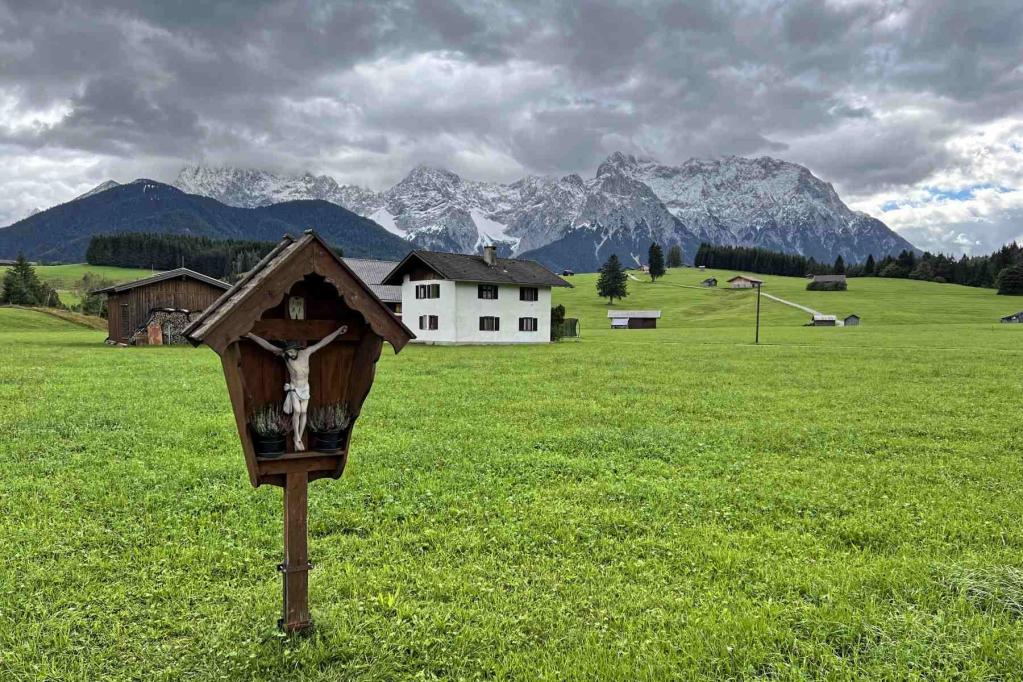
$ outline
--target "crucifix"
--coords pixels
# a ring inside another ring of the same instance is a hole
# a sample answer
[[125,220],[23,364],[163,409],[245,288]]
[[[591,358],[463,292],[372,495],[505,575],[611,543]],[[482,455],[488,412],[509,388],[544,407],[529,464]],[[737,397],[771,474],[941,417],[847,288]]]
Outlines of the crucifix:
[[284,386],[285,398],[283,411],[292,416],[293,431],[296,451],[305,451],[303,436],[306,427],[310,395],[309,374],[310,356],[331,343],[335,339],[347,331],[347,325],[341,325],[339,328],[311,346],[304,348],[297,342],[287,342],[283,349],[252,333],[245,334],[245,338],[253,341],[266,350],[284,359],[290,379]]
[[[250,483],[255,487],[270,485],[283,487],[284,557],[278,567],[283,579],[283,612],[279,625],[288,633],[304,631],[313,623],[309,609],[308,488],[310,481],[340,478],[347,463],[351,434],[372,385],[383,342],[389,343],[396,353],[415,337],[324,240],[310,230],[297,239],[286,235],[259,263],[193,321],[183,333],[192,344],[207,343],[220,356]],[[324,405],[346,404],[350,410],[350,423],[335,452],[308,451],[305,438],[311,375],[316,383],[316,398]],[[289,452],[256,450],[253,437],[260,435],[252,416],[262,407],[280,404],[282,380],[296,448]],[[280,372],[283,359],[288,374],[285,379]]]

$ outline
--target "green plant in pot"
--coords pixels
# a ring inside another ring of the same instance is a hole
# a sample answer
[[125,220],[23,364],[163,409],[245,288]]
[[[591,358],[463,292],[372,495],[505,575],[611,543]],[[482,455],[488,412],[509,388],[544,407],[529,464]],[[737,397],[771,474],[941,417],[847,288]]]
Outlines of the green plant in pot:
[[254,452],[257,457],[266,458],[274,458],[282,456],[286,452],[288,435],[291,430],[291,421],[289,416],[285,414],[281,403],[268,403],[254,410],[249,416],[249,426],[252,438]]
[[351,424],[351,417],[347,403],[333,403],[314,407],[310,410],[308,422],[310,434],[310,446],[312,450],[323,452],[336,452],[342,448],[345,434]]

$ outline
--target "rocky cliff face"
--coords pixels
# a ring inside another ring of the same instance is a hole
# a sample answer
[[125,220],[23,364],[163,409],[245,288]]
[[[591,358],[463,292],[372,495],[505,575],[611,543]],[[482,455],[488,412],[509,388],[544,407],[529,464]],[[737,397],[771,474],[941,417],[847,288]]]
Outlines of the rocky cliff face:
[[589,181],[573,174],[561,178],[530,176],[509,184],[469,181],[445,169],[418,166],[396,185],[379,194],[357,186],[341,186],[328,176],[281,176],[261,171],[191,167],[184,169],[175,184],[182,189],[236,206],[262,206],[286,200],[312,197],[336,203],[370,219],[420,248],[476,253],[485,244],[497,244],[502,254],[533,255],[553,266],[591,269],[614,251],[626,261],[643,258],[650,241],[659,241],[665,248],[678,243],[689,259],[700,242],[753,246],[803,254],[828,262],[840,254],[850,263],[914,248],[880,221],[847,208],[832,187],[801,166],[767,157],[752,159],[736,157],[708,160],[692,159],[677,167],[616,152],[602,163]]

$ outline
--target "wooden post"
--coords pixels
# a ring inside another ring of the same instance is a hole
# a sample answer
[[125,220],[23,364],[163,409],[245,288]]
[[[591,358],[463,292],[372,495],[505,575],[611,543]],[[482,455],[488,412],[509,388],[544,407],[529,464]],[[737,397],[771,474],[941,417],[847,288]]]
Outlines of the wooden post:
[[760,311],[760,305],[761,283],[756,285],[757,290],[756,311],[756,321],[755,344],[759,344]]
[[283,579],[283,616],[280,622],[280,627],[287,632],[296,632],[304,630],[312,626],[308,605],[308,572],[312,566],[308,560],[307,537],[307,507],[308,473],[304,471],[294,471],[286,473],[286,484],[284,494],[284,562],[279,566]]

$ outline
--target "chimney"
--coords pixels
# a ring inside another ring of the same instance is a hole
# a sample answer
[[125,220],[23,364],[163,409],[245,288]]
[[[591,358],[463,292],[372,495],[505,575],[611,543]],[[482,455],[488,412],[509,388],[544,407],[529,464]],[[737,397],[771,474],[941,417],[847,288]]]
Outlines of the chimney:
[[486,264],[493,267],[496,263],[496,246],[492,245],[485,245],[483,251],[483,259]]

